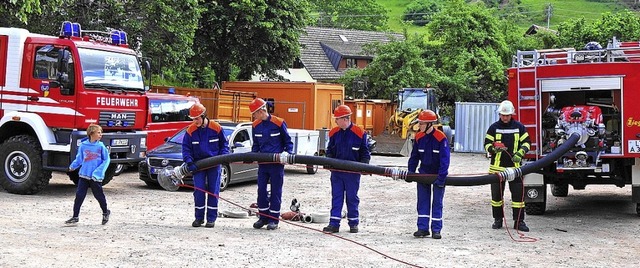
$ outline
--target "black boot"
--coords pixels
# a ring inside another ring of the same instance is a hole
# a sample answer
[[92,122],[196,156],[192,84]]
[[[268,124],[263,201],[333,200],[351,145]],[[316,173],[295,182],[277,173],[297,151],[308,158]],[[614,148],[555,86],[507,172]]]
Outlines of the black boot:
[[199,220],[197,219],[192,222],[192,227],[198,227],[202,226],[203,223],[204,225],[204,220]]
[[503,224],[503,220],[501,219],[494,219],[494,222],[491,227],[493,228],[491,229],[498,229],[502,228]]
[[414,235],[412,236],[419,238],[421,238],[426,237],[430,235],[430,232],[427,230],[420,230],[420,229],[412,234]]
[[524,221],[515,221],[514,224],[514,229],[516,229],[523,232],[529,232],[530,230],[529,228]]
[[253,224],[253,228],[258,229],[259,229],[268,224],[268,222],[266,220],[260,219]]
[[339,231],[339,227],[333,226],[334,225],[329,225],[323,228],[323,232],[332,233],[338,233]]
[[109,221],[110,213],[112,213],[108,209],[106,213],[103,213],[102,221],[102,225],[104,225]]

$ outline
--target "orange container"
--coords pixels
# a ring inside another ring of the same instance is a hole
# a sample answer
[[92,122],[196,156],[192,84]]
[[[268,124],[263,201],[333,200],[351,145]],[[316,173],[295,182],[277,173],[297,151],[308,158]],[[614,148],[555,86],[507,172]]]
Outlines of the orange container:
[[336,124],[332,118],[332,113],[334,108],[343,103],[344,95],[344,86],[340,84],[334,84],[310,82],[257,82],[243,81],[231,82],[223,82],[222,86],[223,90],[245,92],[256,92],[258,96],[273,104],[272,114],[285,119],[289,128],[314,130],[324,128],[330,128]]
[[387,126],[389,118],[392,116],[395,111],[395,105],[388,100],[374,99],[357,99],[355,100],[345,100],[345,105],[349,106],[353,113],[351,118],[353,123],[363,128],[368,131],[374,136],[376,136],[383,132]]
[[219,89],[187,88],[179,87],[157,86],[153,86],[150,92],[163,93],[168,93],[170,88],[173,88],[175,94],[198,97],[200,101],[207,109],[207,116],[213,119],[226,120],[236,122],[247,122],[252,121],[251,114],[247,105],[257,96],[257,92],[242,91],[244,92]]

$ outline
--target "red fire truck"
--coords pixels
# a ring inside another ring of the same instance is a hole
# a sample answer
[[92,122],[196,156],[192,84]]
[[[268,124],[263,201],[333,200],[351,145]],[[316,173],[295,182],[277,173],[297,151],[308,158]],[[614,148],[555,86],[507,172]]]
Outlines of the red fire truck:
[[632,186],[632,202],[637,203],[636,211],[640,216],[640,108],[636,102],[640,100],[640,50],[640,42],[620,42],[613,38],[605,48],[594,42],[587,44],[584,49],[560,49],[525,51],[518,51],[508,72],[509,86],[509,98],[515,105],[518,118],[527,128],[532,140],[531,150],[526,156],[530,161],[544,157],[565,142],[571,134],[579,134],[580,138],[570,151],[564,154],[551,165],[525,177],[526,209],[527,214],[544,214],[546,205],[547,183],[553,196],[563,197],[568,195],[569,185],[575,190],[581,190],[590,184],[615,185],[619,187]]
[[[63,22],[59,37],[31,33],[24,29],[0,27],[0,183],[7,192],[21,194],[35,194],[48,184],[53,171],[67,171],[70,162],[75,156],[80,140],[86,137],[86,128],[92,123],[101,125],[104,133],[102,139],[111,153],[111,164],[107,171],[103,184],[108,183],[112,178],[116,165],[120,163],[137,163],[144,158],[146,151],[146,134],[143,130],[147,119],[147,99],[141,69],[136,52],[129,48],[126,41],[126,33],[116,30],[109,32],[83,31],[78,23]],[[144,67],[148,74],[148,63]]]

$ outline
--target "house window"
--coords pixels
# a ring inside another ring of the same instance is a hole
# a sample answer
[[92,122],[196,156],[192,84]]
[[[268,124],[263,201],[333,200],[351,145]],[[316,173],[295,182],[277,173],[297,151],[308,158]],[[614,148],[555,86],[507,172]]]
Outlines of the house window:
[[358,68],[357,61],[357,59],[349,58],[347,58],[346,61],[346,68]]

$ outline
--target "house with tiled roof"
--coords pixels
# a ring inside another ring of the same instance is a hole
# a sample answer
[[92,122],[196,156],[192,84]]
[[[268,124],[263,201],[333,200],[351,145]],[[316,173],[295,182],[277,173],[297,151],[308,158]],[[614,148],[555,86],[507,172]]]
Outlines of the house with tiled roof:
[[403,34],[380,32],[342,29],[315,27],[306,27],[305,32],[301,36],[299,41],[301,45],[301,54],[299,58],[288,71],[278,71],[278,74],[290,81],[323,82],[333,82],[344,75],[345,71],[350,68],[365,68],[373,59],[375,55],[369,55],[362,50],[364,45],[378,42],[385,43],[395,40],[404,40]]

